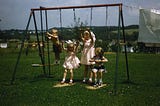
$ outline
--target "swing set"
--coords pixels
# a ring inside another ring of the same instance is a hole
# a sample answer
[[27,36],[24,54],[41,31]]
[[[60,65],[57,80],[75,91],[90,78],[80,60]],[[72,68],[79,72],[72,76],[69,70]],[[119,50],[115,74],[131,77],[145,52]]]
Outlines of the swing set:
[[[127,82],[131,81],[130,80],[129,75],[128,61],[126,45],[126,40],[125,35],[124,24],[122,8],[122,3],[117,3],[119,4],[103,4],[93,5],[75,6],[55,7],[48,8],[44,7],[36,8],[32,8],[30,13],[27,25],[25,31],[25,35],[22,41],[20,49],[15,66],[13,72],[11,82],[12,85],[15,80],[16,71],[18,66],[22,51],[23,46],[24,48],[24,43],[27,38],[28,41],[27,31],[28,31],[31,19],[31,17],[33,17],[35,32],[38,46],[39,54],[41,60],[41,64],[32,64],[32,66],[42,66],[43,70],[44,76],[49,77],[51,73],[50,72],[51,69],[50,68],[52,64],[50,64],[50,56],[49,49],[50,51],[49,44],[49,40],[44,38],[46,37],[45,36],[44,32],[46,32],[49,30],[48,27],[48,13],[46,13],[50,10],[59,10],[59,15],[61,34],[62,32],[62,26],[63,28],[62,21],[62,10],[71,9],[73,10],[74,18],[74,22],[76,22],[76,12],[75,14],[76,9],[90,8],[90,28],[92,25],[92,9],[95,8],[102,7],[106,7],[106,21],[105,25],[107,26],[107,18],[108,16],[107,11],[108,7],[119,7],[118,23],[117,46],[116,59],[116,63],[114,79],[114,89],[116,93],[117,85],[118,70],[119,62],[119,56],[120,38],[120,30],[122,30],[123,44],[124,44],[125,52],[125,60],[126,66]],[[36,16],[35,14],[37,10],[40,14],[40,27],[41,25],[40,33],[38,33],[37,21],[36,20]],[[44,46],[41,46],[40,43],[43,45],[45,44],[45,40],[48,42],[46,42],[47,46],[47,57],[45,57],[44,53],[45,51]],[[43,23],[44,18],[43,13],[45,16],[45,29],[44,26],[44,21]],[[48,68],[48,73],[46,70],[46,65]],[[39,35],[41,34],[41,40],[39,36]],[[26,51],[27,52],[28,52],[27,48]],[[44,60],[48,59],[47,60],[47,61]],[[107,27],[106,28],[107,30]]]

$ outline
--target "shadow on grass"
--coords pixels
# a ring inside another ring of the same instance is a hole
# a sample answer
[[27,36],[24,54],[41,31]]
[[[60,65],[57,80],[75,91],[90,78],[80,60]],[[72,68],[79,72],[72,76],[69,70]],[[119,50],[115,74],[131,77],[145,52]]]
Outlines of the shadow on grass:
[[31,83],[40,81],[45,80],[49,81],[49,80],[53,81],[58,79],[54,79],[56,78],[52,75],[48,75],[40,74],[41,75],[34,76],[29,82]]

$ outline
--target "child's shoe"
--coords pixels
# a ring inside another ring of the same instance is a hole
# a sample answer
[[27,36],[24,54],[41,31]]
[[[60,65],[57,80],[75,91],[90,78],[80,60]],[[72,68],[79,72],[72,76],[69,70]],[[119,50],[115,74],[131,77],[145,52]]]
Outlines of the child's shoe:
[[100,86],[104,83],[101,81],[97,84]]
[[73,80],[71,80],[70,79],[69,84],[72,84],[73,82]]
[[85,83],[86,83],[86,78],[84,78],[82,82]]
[[64,78],[61,82],[61,84],[64,84],[65,82]]
[[93,85],[93,87],[98,87],[98,83],[96,81]]
[[88,81],[90,82],[88,83],[92,83],[92,79],[90,77]]

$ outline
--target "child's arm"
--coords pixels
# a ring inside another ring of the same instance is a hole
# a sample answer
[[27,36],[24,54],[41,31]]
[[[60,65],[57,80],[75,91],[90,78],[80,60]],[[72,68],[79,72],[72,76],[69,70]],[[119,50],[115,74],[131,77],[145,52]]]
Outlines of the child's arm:
[[93,60],[97,63],[104,62],[108,62],[107,58],[103,57],[101,58],[103,59],[99,59]]
[[92,33],[89,29],[88,31],[90,36],[92,46],[95,42],[95,35],[93,33],[93,31]]
[[51,35],[48,31],[46,34],[49,40],[50,39],[52,38],[52,33]]
[[92,45],[94,43],[93,36],[92,36],[90,31],[89,30],[91,41]]
[[81,40],[84,41],[83,32],[83,30],[81,28],[80,31]]
[[76,53],[78,51],[79,41],[77,41],[76,44],[74,51]]
[[62,43],[62,49],[66,51],[67,51],[67,48],[65,48],[64,43],[63,41]]
[[108,62],[108,59],[104,57],[102,57],[101,62]]
[[90,62],[96,62],[97,58],[96,60],[96,56],[92,57],[89,61]]
[[57,39],[58,39],[58,36],[54,36],[48,32],[46,33],[49,37],[53,37]]
[[88,61],[91,62],[95,62],[95,60],[96,59],[92,58]]
[[81,39],[84,43],[85,40],[82,33],[81,34]]
[[48,32],[46,34],[49,36],[54,36]]

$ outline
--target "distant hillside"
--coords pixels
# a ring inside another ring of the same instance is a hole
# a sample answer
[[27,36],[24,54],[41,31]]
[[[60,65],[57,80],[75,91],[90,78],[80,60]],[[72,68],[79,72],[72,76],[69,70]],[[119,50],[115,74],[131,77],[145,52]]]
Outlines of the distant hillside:
[[139,29],[139,25],[128,25],[130,26],[126,26],[125,29]]
[[[118,27],[116,26],[92,26],[91,29],[95,34],[97,39],[107,40],[116,39],[117,39],[117,33]],[[137,40],[138,36],[138,30],[139,26],[137,25],[129,25],[131,26],[127,26],[125,27],[125,31],[126,39],[132,41],[133,41]],[[72,28],[61,28],[63,29],[61,33],[64,40],[65,39],[79,39],[79,36],[80,34],[79,30],[75,28],[76,29]],[[61,30],[60,28],[56,28],[59,29],[60,32]]]
[[[117,39],[117,33],[118,27],[116,26],[92,26],[91,29],[95,34],[97,39],[108,40]],[[65,27],[61,28],[56,28],[58,29],[60,34],[61,34],[62,39],[66,40],[71,39],[80,39],[80,33],[79,28],[75,27],[77,28],[70,28]],[[0,34],[0,39],[22,39],[25,33],[24,33],[25,31],[23,30],[13,29],[11,30],[6,30],[2,31],[1,29]],[[126,39],[130,41],[133,41],[137,40],[138,36],[138,30],[139,26],[137,25],[130,25],[125,27],[125,31]],[[34,29],[30,31],[29,32],[33,31],[31,32],[34,32],[30,34],[31,36],[36,34],[35,33]],[[39,31],[38,31],[39,33],[41,32]]]

